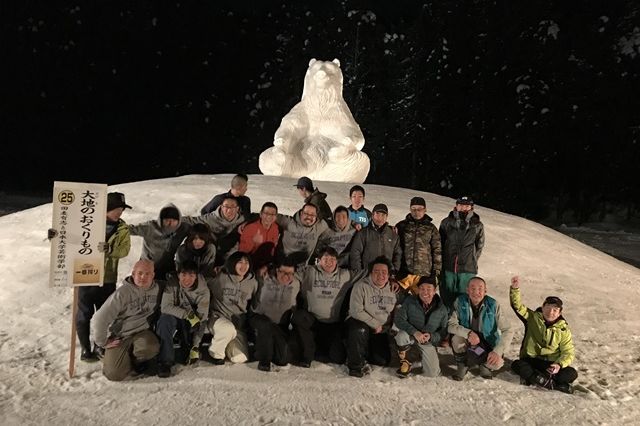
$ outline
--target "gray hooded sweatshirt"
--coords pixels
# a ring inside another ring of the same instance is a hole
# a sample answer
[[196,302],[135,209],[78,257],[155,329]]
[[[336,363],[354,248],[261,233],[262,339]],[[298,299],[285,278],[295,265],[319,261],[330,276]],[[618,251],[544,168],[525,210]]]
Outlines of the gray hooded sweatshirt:
[[302,280],[301,296],[306,303],[307,310],[319,321],[325,323],[335,323],[340,321],[340,316],[341,310],[346,294],[352,286],[350,271],[344,269],[338,268],[332,273],[327,273],[318,265],[307,267]]
[[148,318],[154,314],[160,289],[155,280],[148,289],[143,289],[135,285],[131,276],[123,279],[123,284],[112,294],[95,314],[91,322],[95,343],[99,346],[104,346],[109,338],[125,338],[150,328]]
[[209,312],[210,300],[210,292],[205,279],[203,275],[199,274],[195,283],[190,289],[186,289],[180,286],[179,282],[177,277],[172,275],[168,281],[164,291],[161,306],[161,313],[171,315],[180,319],[185,319],[192,310],[201,320],[199,328],[194,332],[193,345],[198,346],[206,330],[206,326]]
[[164,209],[175,208],[181,217],[180,211],[174,204],[168,204],[161,209],[157,220],[148,221],[137,225],[129,225],[129,230],[131,235],[143,237],[143,246],[141,259],[151,260],[154,264],[154,268],[156,273],[156,279],[164,280],[166,273],[174,270],[174,257],[178,248],[189,232],[190,226],[180,219],[178,226],[175,230],[169,231],[162,227],[162,222],[160,218]]
[[366,323],[369,327],[374,329],[380,326],[387,327],[392,322],[392,314],[397,300],[396,295],[391,288],[391,285],[387,282],[384,287],[380,288],[373,284],[369,275],[355,284],[352,291],[350,301],[349,317]]
[[305,226],[301,220],[301,211],[298,211],[293,217],[280,214],[277,215],[277,223],[283,229],[282,244],[282,249],[285,255],[289,255],[293,253],[302,252],[307,253],[307,261],[313,253],[319,238],[322,233],[328,229],[327,223],[323,220],[318,220],[311,226]]
[[210,330],[217,318],[223,317],[233,322],[236,328],[240,328],[244,325],[249,301],[254,297],[257,291],[258,284],[253,274],[249,273],[243,278],[237,275],[232,275],[226,272],[221,272],[215,279],[210,282],[211,299],[210,310]]
[[276,277],[269,274],[263,279],[259,279],[259,290],[254,302],[253,312],[259,314],[267,316],[274,324],[281,324],[283,321],[283,315],[290,310],[296,305],[296,298],[300,289],[300,282],[295,277],[290,284],[286,285],[279,283]]

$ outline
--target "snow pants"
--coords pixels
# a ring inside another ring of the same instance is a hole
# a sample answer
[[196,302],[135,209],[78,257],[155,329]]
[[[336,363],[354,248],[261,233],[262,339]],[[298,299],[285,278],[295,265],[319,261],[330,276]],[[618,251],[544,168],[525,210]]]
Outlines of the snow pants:
[[255,314],[250,317],[249,323],[251,327],[255,332],[255,357],[258,361],[265,362],[271,362],[281,366],[286,365],[289,361],[288,334],[288,325],[280,325],[272,322],[266,315]]
[[94,314],[104,303],[111,294],[116,290],[116,283],[106,283],[101,286],[82,286],[78,288],[78,303],[76,317],[76,332],[81,346],[84,351],[91,351],[90,332],[90,322]]
[[209,348],[209,352],[212,357],[216,359],[224,359],[226,356],[232,363],[245,363],[248,359],[248,345],[247,338],[244,332],[237,330],[232,321],[220,316],[214,322],[212,328],[213,337]]
[[441,371],[437,351],[435,346],[429,342],[425,344],[418,344],[415,339],[406,332],[401,330],[395,335],[395,342],[400,348],[410,346],[415,346],[420,350],[423,370],[423,374],[429,377],[435,377],[439,376]]
[[391,357],[389,339],[389,334],[385,332],[378,334],[374,334],[372,329],[365,323],[361,321],[350,318],[346,321],[347,333],[348,337],[347,342],[347,366],[351,369],[360,369],[365,365],[367,361],[372,364],[384,366],[388,365]]
[[444,271],[444,279],[442,284],[440,287],[440,294],[443,302],[449,311],[450,313],[453,307],[453,303],[460,294],[466,294],[469,281],[477,274],[473,273],[457,273],[449,271]]
[[145,330],[131,336],[124,338],[118,347],[112,348],[106,348],[103,360],[103,373],[108,380],[115,381],[121,381],[125,379],[133,368],[133,364],[141,363],[152,359],[158,354],[160,346],[159,342],[155,334],[150,330]]
[[309,362],[316,360],[323,362],[327,361],[338,364],[343,364],[346,359],[346,349],[343,340],[344,335],[343,330],[344,326],[341,322],[335,323],[325,323],[318,321],[312,314],[305,310],[299,309],[294,312],[291,320],[297,337],[301,345],[302,352],[301,357],[303,362]]
[[[511,366],[514,372],[524,379],[530,384],[533,383],[533,378],[538,374],[547,374],[546,369],[554,362],[536,358],[521,358],[513,362]],[[558,373],[553,376],[553,379],[556,383],[569,384],[576,380],[578,375],[575,369],[569,366],[560,369]]]

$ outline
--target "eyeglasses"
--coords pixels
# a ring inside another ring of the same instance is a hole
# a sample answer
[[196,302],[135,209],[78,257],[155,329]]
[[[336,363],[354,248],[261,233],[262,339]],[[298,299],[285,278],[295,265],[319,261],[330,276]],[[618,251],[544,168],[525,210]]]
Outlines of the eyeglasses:
[[424,207],[412,207],[411,206],[410,211],[415,212],[420,212],[426,210],[426,208]]
[[223,203],[222,208],[230,210],[233,210],[238,208],[238,206],[234,206],[224,205]]
[[315,214],[305,213],[307,212],[302,212],[302,214],[306,217],[312,218],[316,218],[317,216]]
[[288,277],[292,277],[294,274],[294,272],[292,271],[284,271],[280,269],[277,269],[277,272],[283,275]]

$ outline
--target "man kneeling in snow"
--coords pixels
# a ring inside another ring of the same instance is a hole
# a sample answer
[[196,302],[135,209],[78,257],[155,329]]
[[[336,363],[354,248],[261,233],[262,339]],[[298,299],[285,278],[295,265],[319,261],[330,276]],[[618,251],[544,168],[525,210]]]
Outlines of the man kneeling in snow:
[[512,363],[512,370],[519,375],[523,384],[535,384],[545,388],[559,390],[566,393],[573,393],[572,382],[576,380],[577,374],[576,370],[569,366],[574,358],[574,346],[571,332],[562,314],[562,302],[560,298],[553,296],[547,297],[542,306],[534,311],[521,304],[519,284],[519,277],[515,276],[511,280],[510,299],[511,305],[517,315],[526,325],[526,331],[520,353],[520,358]]
[[132,369],[140,373],[153,370],[150,360],[154,360],[159,350],[159,343],[157,337],[150,328],[149,319],[154,316],[158,302],[159,286],[154,280],[154,263],[148,260],[140,260],[135,265],[131,276],[124,279],[123,283],[107,300],[95,314],[92,320],[95,342],[100,347],[105,347],[105,354],[103,360],[103,373],[107,379],[114,381],[124,380]]
[[160,347],[158,377],[169,377],[171,373],[171,367],[174,363],[176,358],[173,342],[173,335],[177,332],[183,346],[183,352],[189,351],[187,356],[183,357],[187,363],[192,364],[200,358],[199,346],[207,327],[206,327],[210,301],[210,293],[203,275],[198,275],[198,264],[192,260],[186,260],[179,265],[177,277],[170,274],[162,299],[161,308],[161,314],[156,327],[156,332],[160,339]]

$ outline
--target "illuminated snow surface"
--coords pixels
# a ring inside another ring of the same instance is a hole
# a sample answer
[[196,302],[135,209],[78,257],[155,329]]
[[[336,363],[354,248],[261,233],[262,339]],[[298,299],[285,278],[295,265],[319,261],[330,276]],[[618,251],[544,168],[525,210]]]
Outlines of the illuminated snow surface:
[[[362,379],[349,377],[344,366],[314,363],[310,370],[291,366],[270,373],[258,372],[255,362],[241,365],[214,366],[203,362],[191,367],[180,366],[171,378],[145,377],[112,384],[101,375],[100,364],[77,363],[76,377],[69,379],[67,373],[72,289],[48,289],[49,244],[44,238],[51,222],[51,204],[0,217],[0,317],[0,417],[2,425],[55,424],[125,425],[130,424],[466,424],[610,424],[635,423],[640,413],[640,316],[638,312],[640,270],[543,226],[530,221],[479,206],[475,207],[486,228],[486,245],[480,263],[480,274],[489,282],[489,293],[508,309],[503,310],[516,325],[518,321],[508,306],[509,276],[520,274],[524,303],[533,308],[548,294],[560,296],[565,302],[565,316],[572,328],[576,346],[575,366],[580,374],[576,394],[570,395],[522,386],[516,376],[505,370],[489,382],[470,373],[462,384],[450,379],[454,364],[449,349],[440,352],[444,376],[434,379],[416,376],[403,380],[395,377],[394,369],[375,367],[371,375]],[[125,193],[134,210],[127,210],[122,219],[133,224],[157,217],[160,207],[172,201],[186,214],[194,215],[212,195],[226,191],[232,175],[190,176],[125,184],[109,188]],[[390,207],[389,221],[394,224],[407,214],[409,198],[419,195],[427,199],[428,213],[438,225],[452,207],[453,200],[428,193],[376,185],[365,185],[367,207],[383,201]],[[293,214],[303,203],[293,186],[295,179],[251,175],[248,192],[255,212],[266,201],[275,201],[283,213]],[[327,193],[329,205],[347,204],[350,184],[317,181],[318,188]],[[120,278],[128,274],[141,251],[141,238],[133,237],[131,254],[120,263]],[[505,355],[511,360],[516,356],[523,333],[519,326],[516,338]]]

